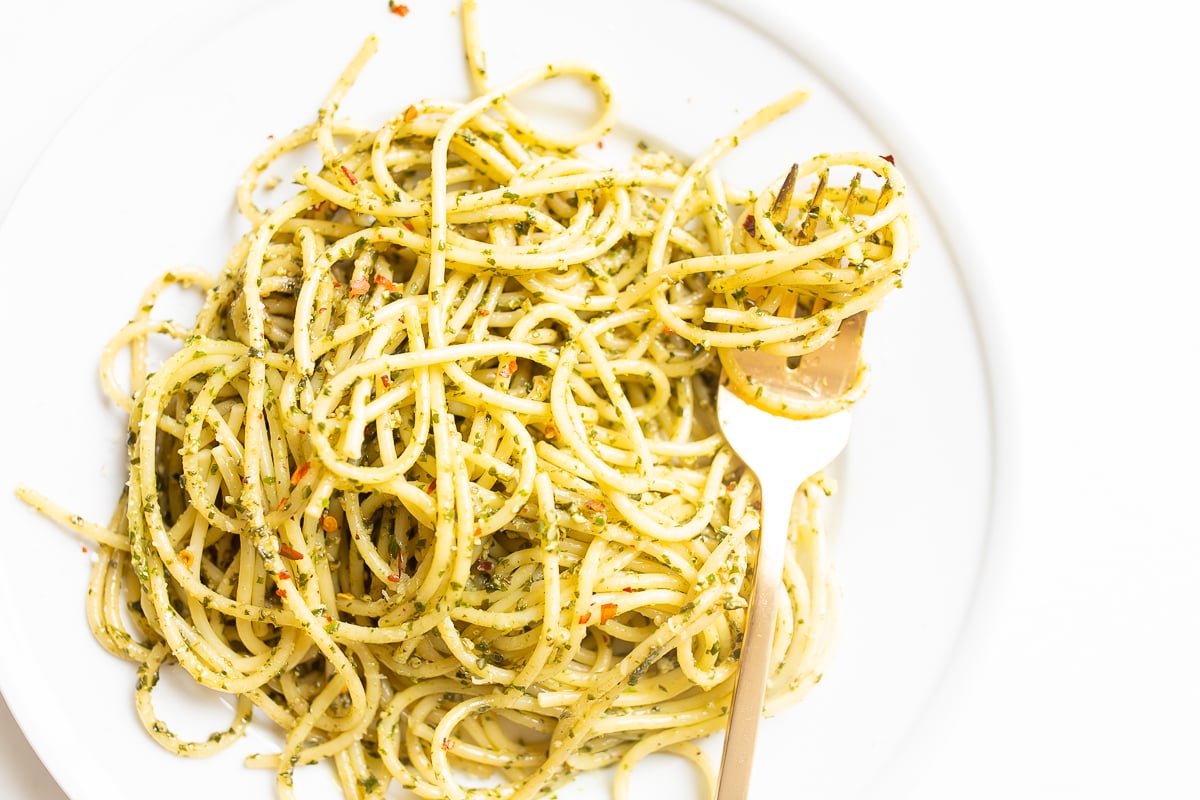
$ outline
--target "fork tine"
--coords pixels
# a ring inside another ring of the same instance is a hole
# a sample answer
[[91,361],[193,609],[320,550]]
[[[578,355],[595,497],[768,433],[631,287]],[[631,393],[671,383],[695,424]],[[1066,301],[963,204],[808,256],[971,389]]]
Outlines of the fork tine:
[[799,231],[799,237],[801,241],[809,238],[809,225],[815,220],[822,196],[827,184],[829,173],[827,168],[820,171],[818,182],[812,199],[809,204]]
[[[798,164],[793,163],[783,182],[777,195],[768,213],[769,218],[774,222],[785,223],[787,219],[798,171]],[[779,216],[782,211],[782,218]]]
[[862,175],[861,170],[854,175],[849,184],[846,200],[843,207],[843,214],[847,216],[851,216],[852,210],[856,195],[861,183]]

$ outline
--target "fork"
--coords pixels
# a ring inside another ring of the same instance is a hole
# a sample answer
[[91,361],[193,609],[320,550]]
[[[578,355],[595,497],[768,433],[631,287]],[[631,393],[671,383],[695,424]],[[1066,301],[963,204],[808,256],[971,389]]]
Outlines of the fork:
[[[716,800],[744,800],[748,796],[755,744],[770,672],[772,641],[780,600],[785,591],[782,579],[791,509],[797,489],[808,478],[832,462],[844,448],[849,437],[851,416],[848,406],[827,415],[805,419],[790,419],[762,410],[737,394],[726,380],[718,391],[718,419],[722,432],[741,460],[755,473],[760,489],[762,511],[760,536],[748,616],[724,744]],[[793,406],[797,403],[812,405],[842,399],[857,377],[865,311],[844,319],[835,338],[791,367],[787,357],[754,351],[736,351],[727,354],[746,375],[753,378],[754,385]]]

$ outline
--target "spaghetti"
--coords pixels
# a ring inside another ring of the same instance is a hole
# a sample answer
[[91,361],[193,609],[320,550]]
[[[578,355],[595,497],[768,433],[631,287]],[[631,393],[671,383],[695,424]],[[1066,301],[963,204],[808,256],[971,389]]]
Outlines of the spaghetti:
[[[910,236],[903,181],[889,159],[861,153],[822,154],[759,194],[725,185],[711,168],[723,152],[805,99],[797,92],[757,113],[689,166],[660,153],[640,152],[625,167],[599,168],[575,151],[610,130],[615,112],[604,79],[578,64],[555,64],[496,89],[488,85],[469,2],[463,28],[477,96],[467,104],[421,101],[373,131],[338,118],[339,103],[375,48],[370,39],[337,83],[315,122],[274,143],[248,169],[237,194],[251,227],[218,277],[176,270],[149,287],[134,318],[103,353],[104,386],[130,414],[128,488],[109,526],[87,524],[25,488],[22,498],[101,544],[87,604],[90,626],[106,650],[138,664],[137,707],[147,731],[166,748],[185,755],[208,755],[229,745],[259,713],[284,730],[282,750],[250,761],[276,770],[279,797],[291,797],[296,767],[331,759],[349,797],[380,797],[396,784],[421,797],[533,797],[582,770],[617,764],[616,794],[623,795],[632,765],[656,750],[674,751],[708,766],[691,741],[721,729],[736,667],[758,521],[756,487],[717,432],[713,406],[721,348],[756,347],[798,356],[824,345],[843,318],[877,304],[909,262]],[[818,509],[828,487],[819,476],[805,484],[796,502],[768,713],[795,701],[820,679],[832,641],[835,601]],[[176,662],[201,684],[237,698],[232,724],[202,742],[181,741],[152,709],[152,688],[167,662]],[[522,89],[558,76],[577,78],[596,92],[601,113],[577,135],[551,137],[508,102]],[[272,210],[256,206],[256,189],[281,156],[314,140],[321,164],[298,171],[299,192]],[[195,286],[206,299],[192,327],[150,319],[157,296],[171,282]],[[181,347],[150,375],[146,344],[154,334],[176,338]],[[129,351],[131,386],[116,379],[117,353]]]

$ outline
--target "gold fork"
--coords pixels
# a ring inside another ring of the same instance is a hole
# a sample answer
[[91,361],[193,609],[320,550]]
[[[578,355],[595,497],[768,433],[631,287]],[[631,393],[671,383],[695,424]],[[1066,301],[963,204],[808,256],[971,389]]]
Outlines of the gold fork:
[[787,357],[754,351],[728,351],[723,357],[736,361],[736,367],[753,379],[756,395],[765,392],[792,407],[845,406],[822,417],[791,419],[770,413],[753,404],[754,397],[741,397],[727,380],[718,391],[718,418],[723,434],[742,461],[754,472],[760,488],[762,511],[759,545],[748,618],[727,726],[716,800],[744,800],[748,796],[755,743],[770,672],[772,638],[781,597],[785,592],[782,579],[790,514],[796,492],[802,482],[832,462],[846,446],[850,429],[849,402],[840,403],[859,376],[861,340],[866,311],[844,318],[836,336],[822,348],[802,357],[794,368]]

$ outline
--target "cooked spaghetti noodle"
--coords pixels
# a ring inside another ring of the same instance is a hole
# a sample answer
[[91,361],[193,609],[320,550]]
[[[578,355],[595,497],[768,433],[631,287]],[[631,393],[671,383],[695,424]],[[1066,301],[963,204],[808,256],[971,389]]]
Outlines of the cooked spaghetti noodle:
[[[396,783],[420,797],[534,797],[578,771],[616,764],[619,796],[636,761],[664,749],[704,762],[691,740],[722,729],[736,667],[758,522],[756,486],[717,431],[712,407],[722,348],[759,347],[798,356],[824,345],[845,317],[877,304],[908,264],[910,241],[903,181],[888,158],[859,153],[819,155],[757,195],[725,185],[711,167],[726,150],[805,98],[798,92],[764,109],[688,166],[660,153],[640,152],[625,167],[597,167],[575,151],[609,131],[615,113],[605,81],[583,66],[557,63],[496,89],[487,84],[469,3],[464,16],[468,56],[478,95],[466,104],[426,101],[410,106],[376,131],[339,119],[339,103],[375,47],[370,40],[341,77],[315,122],[274,143],[248,169],[237,196],[251,227],[218,277],[176,270],[149,287],[134,319],[104,351],[103,385],[130,414],[128,488],[109,527],[83,522],[27,489],[24,499],[101,544],[87,604],[90,625],[105,649],[138,663],[137,708],[147,730],[166,748],[187,755],[209,755],[234,741],[256,713],[273,721],[286,735],[279,753],[250,759],[276,771],[279,797],[290,797],[297,766],[332,760],[348,797],[380,797]],[[819,476],[804,485],[795,505],[768,713],[795,701],[819,680],[832,644],[835,600],[818,510],[827,488]],[[162,666],[175,661],[201,684],[237,698],[231,728],[198,742],[181,741],[155,712],[150,697]],[[597,92],[597,121],[576,136],[549,136],[508,102],[522,88],[559,76],[577,78]],[[295,174],[300,191],[273,210],[256,206],[257,187],[281,155],[314,141],[321,164]],[[175,282],[205,293],[193,327],[150,319],[159,292]],[[182,346],[150,375],[146,344],[154,334],[175,337]],[[131,354],[130,386],[116,378],[117,353]]]

